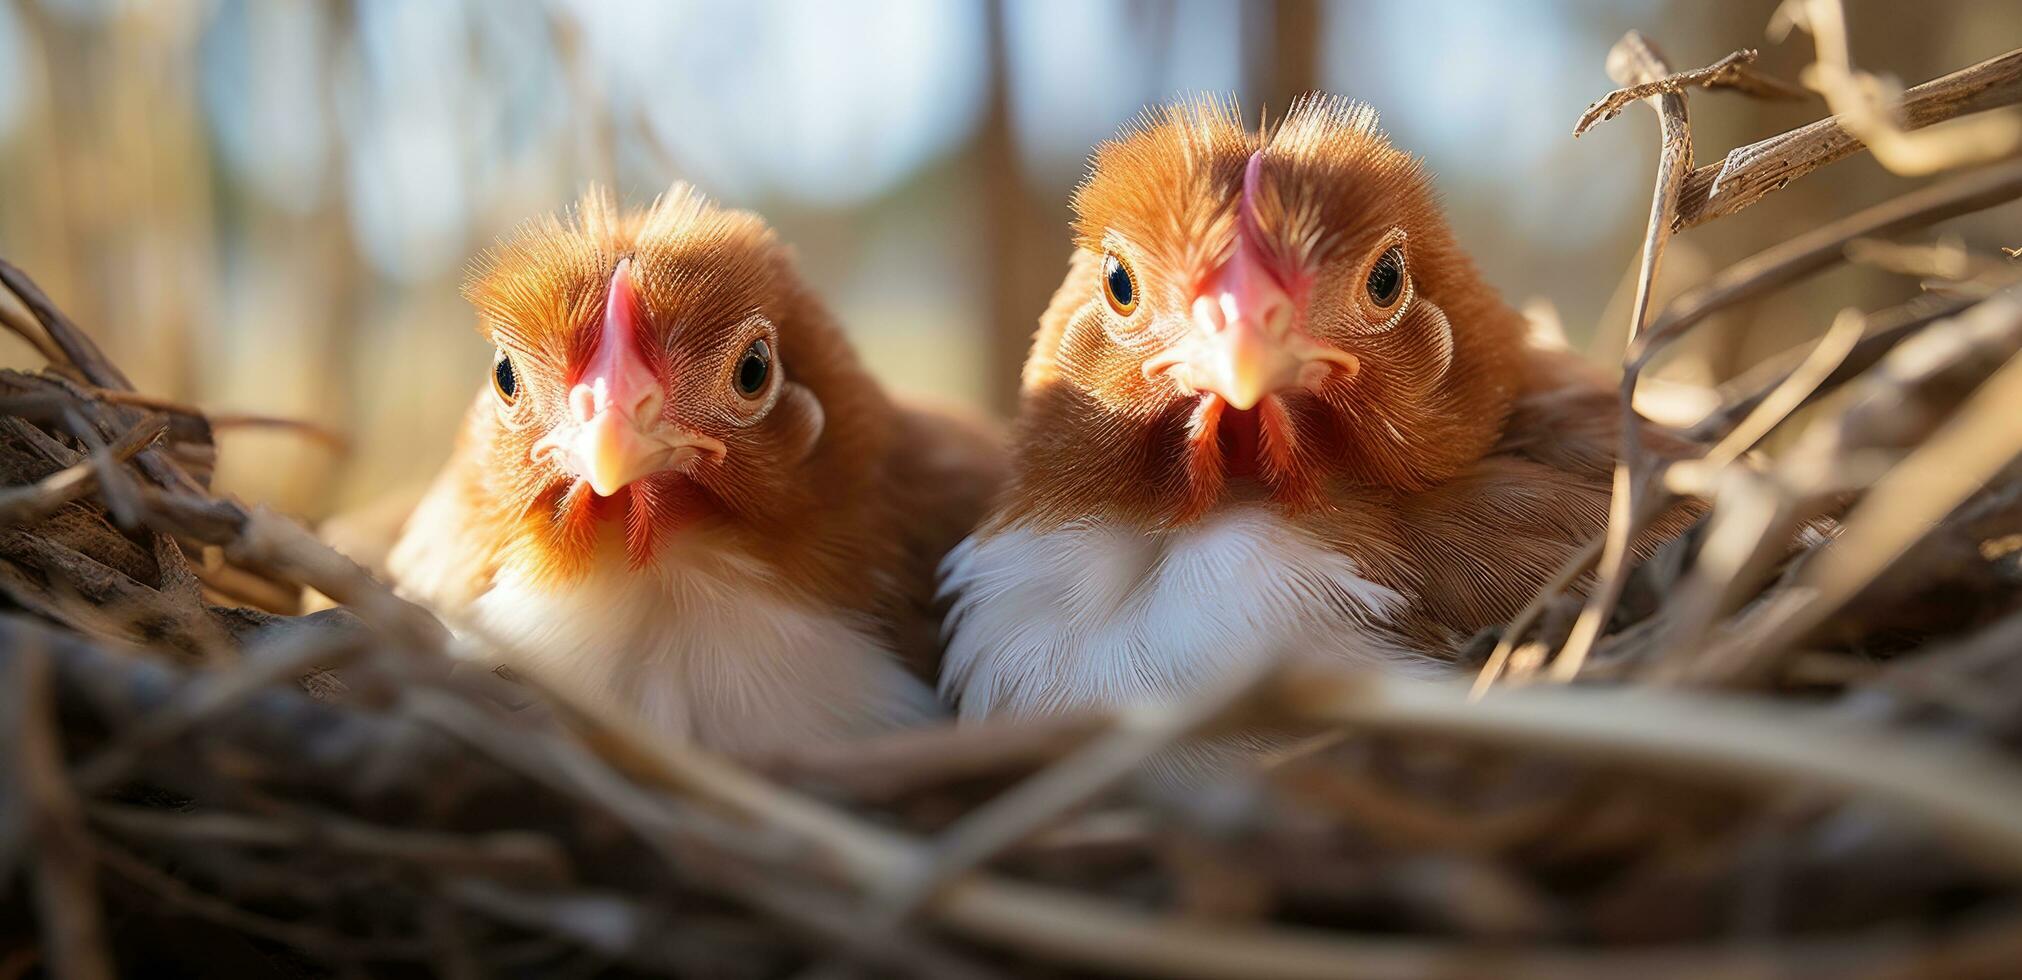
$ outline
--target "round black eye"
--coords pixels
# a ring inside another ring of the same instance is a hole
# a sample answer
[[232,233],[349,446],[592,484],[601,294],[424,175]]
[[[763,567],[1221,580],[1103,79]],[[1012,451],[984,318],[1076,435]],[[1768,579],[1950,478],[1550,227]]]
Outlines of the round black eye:
[[740,394],[747,398],[756,396],[764,387],[769,376],[772,358],[769,346],[764,339],[754,340],[744,353],[737,366],[735,377],[735,385]]
[[1401,247],[1393,245],[1382,253],[1370,269],[1366,283],[1367,294],[1372,302],[1380,309],[1387,309],[1398,301],[1403,291],[1404,281],[1404,255]]
[[1110,305],[1119,315],[1128,316],[1133,312],[1137,304],[1135,276],[1127,262],[1116,253],[1107,253],[1103,262],[1102,275],[1105,294]]
[[505,405],[510,406],[516,401],[519,385],[515,368],[509,356],[500,351],[495,361],[492,374],[495,392]]

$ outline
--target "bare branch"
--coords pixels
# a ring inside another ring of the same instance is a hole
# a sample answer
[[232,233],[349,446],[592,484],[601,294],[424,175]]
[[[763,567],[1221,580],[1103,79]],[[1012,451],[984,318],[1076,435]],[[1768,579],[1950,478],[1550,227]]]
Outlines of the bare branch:
[[1791,25],[1807,30],[1815,38],[1816,60],[1806,71],[1805,82],[1824,95],[1839,124],[1862,141],[1885,168],[1904,176],[1919,176],[2000,160],[2022,149],[2022,118],[2010,112],[1944,121],[1914,133],[1905,129],[1896,119],[1900,97],[1895,83],[1853,68],[1844,10],[1841,0],[1785,0],[1772,24],[1772,33]]
[[[1698,168],[1684,180],[1675,225],[1680,231],[1742,210],[1811,172],[1863,149],[1865,145],[1836,118],[1828,118],[1771,138],[1730,151],[1720,163]],[[2022,102],[2022,48],[1911,88],[1904,93],[1900,108],[1902,127],[1912,130],[1973,113]]]
[[[1634,409],[1634,384],[1625,387],[1622,403],[1620,448],[1614,464],[1608,522],[1599,560],[1598,582],[1551,666],[1551,678],[1564,683],[1575,678],[1613,611],[1625,581],[1636,538],[1659,505],[1648,498],[1653,477],[1641,430],[1642,417]],[[1647,101],[1659,112],[1663,142],[1626,341],[1633,351],[1649,317],[1651,297],[1664,251],[1672,235],[1682,179],[1692,169],[1693,149],[1684,93],[1676,89],[1649,97]],[[1631,30],[1610,52],[1607,64],[1618,83],[1656,82],[1669,72],[1659,53],[1639,34]]]
[[1787,82],[1757,72],[1749,66],[1758,56],[1756,49],[1743,49],[1730,54],[1708,66],[1631,85],[1611,93],[1589,107],[1576,124],[1574,136],[1582,135],[1595,124],[1613,118],[1631,103],[1666,94],[1680,94],[1689,88],[1729,89],[1760,98],[1793,101],[1811,97],[1804,90]]

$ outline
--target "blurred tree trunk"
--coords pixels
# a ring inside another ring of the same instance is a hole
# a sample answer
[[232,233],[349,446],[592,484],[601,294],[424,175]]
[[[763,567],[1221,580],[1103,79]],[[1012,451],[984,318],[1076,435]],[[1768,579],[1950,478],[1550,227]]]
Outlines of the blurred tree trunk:
[[1005,0],[993,0],[989,7],[988,107],[974,150],[982,223],[975,233],[981,236],[989,334],[986,349],[988,387],[984,400],[995,411],[1008,414],[1016,409],[1020,367],[1025,359],[1038,318],[1059,281],[1070,247],[1066,202],[1042,200],[1033,191],[1022,166],[1010,104],[1009,47]]
[[[1321,15],[1319,0],[1279,0],[1275,3],[1245,3],[1242,24],[1245,86],[1271,118],[1282,116],[1299,96],[1319,90]],[[1260,105],[1245,105],[1245,111],[1256,111]]]
[[28,3],[17,6],[25,49],[36,53],[39,100],[30,104],[16,145],[33,148],[21,154],[21,173],[9,177],[33,193],[10,192],[9,208],[23,217],[9,224],[21,253],[9,257],[24,267],[66,312],[89,330],[101,330],[107,314],[101,296],[87,286],[97,272],[85,258],[93,253],[97,195],[85,191],[96,182],[88,168],[95,159],[88,144],[92,119],[90,86],[71,84],[63,70],[66,65],[86,64],[91,51],[83,30],[72,21],[53,16],[41,3]]
[[[360,343],[360,321],[374,292],[353,232],[342,141],[326,142],[315,182],[293,189],[306,199],[277,200],[254,185],[233,185],[226,197],[247,246],[218,330],[207,348],[217,353],[206,403],[269,412],[340,425],[350,417],[356,378],[371,370],[359,362],[398,356],[387,348]],[[322,516],[335,504],[341,461],[328,447],[286,431],[232,430],[222,436],[217,485],[296,514]],[[336,87],[330,84],[359,29],[354,5],[328,4],[316,14],[314,59],[295,68],[314,77],[321,120],[337,119]],[[281,18],[310,15],[257,6],[246,14],[248,43],[258,46],[274,32],[288,28]],[[368,446],[387,433],[359,433]]]

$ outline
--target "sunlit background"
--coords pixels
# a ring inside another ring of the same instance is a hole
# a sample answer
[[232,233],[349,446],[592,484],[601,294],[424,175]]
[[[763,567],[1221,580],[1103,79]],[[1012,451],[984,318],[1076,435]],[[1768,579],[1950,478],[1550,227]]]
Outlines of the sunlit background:
[[[588,181],[606,182],[640,205],[678,179],[764,214],[783,232],[876,371],[897,391],[1006,413],[1031,325],[1065,267],[1068,199],[1090,147],[1148,105],[1191,93],[1235,93],[1250,119],[1312,88],[1373,101],[1397,142],[1429,158],[1462,239],[1512,302],[1548,298],[1574,338],[1611,357],[1627,314],[1623,287],[1648,205],[1656,126],[1641,108],[1574,141],[1571,124],[1610,85],[1601,68],[1607,47],[1632,26],[1652,35],[1679,68],[1704,64],[1737,47],[1763,46],[1762,68],[1789,78],[1809,57],[1807,38],[1765,39],[1772,1],[1239,3],[1220,0],[773,2],[350,2],[7,0],[0,4],[0,254],[26,269],[104,344],[143,390],[217,409],[304,416],[350,435],[349,457],[285,432],[227,432],[220,478],[229,489],[314,517],[430,474],[489,359],[457,290],[468,258],[523,219],[567,204]],[[1849,5],[1856,63],[1915,83],[2022,44],[2022,5],[2009,0],[1923,4],[1869,0]],[[1666,270],[1673,291],[1711,268],[1901,186],[1862,158],[1680,240]],[[1896,299],[1915,285],[1867,272],[1839,272],[1786,297],[1739,310],[1673,371],[1691,381],[1714,380],[1818,330],[1838,307]],[[1818,103],[1765,104],[1715,92],[1692,99],[1700,162],[1818,116]],[[1952,228],[1978,244],[2022,244],[2013,207]],[[6,363],[34,361],[9,338]]]

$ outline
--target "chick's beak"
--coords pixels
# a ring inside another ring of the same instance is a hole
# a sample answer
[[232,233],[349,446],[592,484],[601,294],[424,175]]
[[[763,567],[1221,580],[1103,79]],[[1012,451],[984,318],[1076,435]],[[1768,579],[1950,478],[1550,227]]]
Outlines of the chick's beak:
[[615,410],[605,410],[595,414],[577,430],[567,458],[570,470],[589,483],[598,496],[611,496],[626,485],[651,474],[677,468],[700,452],[698,447],[663,444],[651,431],[642,430],[637,419],[626,416]]
[[1237,410],[1251,409],[1267,395],[1298,385],[1304,361],[1295,355],[1286,341],[1291,329],[1292,309],[1289,297],[1277,290],[1265,295],[1224,290],[1195,299],[1193,311],[1197,337],[1190,368],[1195,388],[1218,394]]
[[1143,363],[1145,376],[1167,375],[1186,393],[1215,393],[1237,410],[1248,410],[1271,394],[1299,387],[1316,388],[1337,368],[1351,375],[1360,367],[1355,357],[1315,339],[1298,326],[1296,302],[1271,273],[1255,248],[1243,241],[1192,303],[1193,329],[1178,342]]
[[569,471],[587,482],[596,494],[609,497],[636,480],[659,472],[684,469],[698,458],[721,458],[726,450],[720,441],[686,430],[662,417],[665,400],[660,381],[639,344],[639,301],[626,258],[619,263],[609,286],[601,331],[594,356],[568,395],[569,423],[557,427],[535,445],[535,454],[554,454]]

